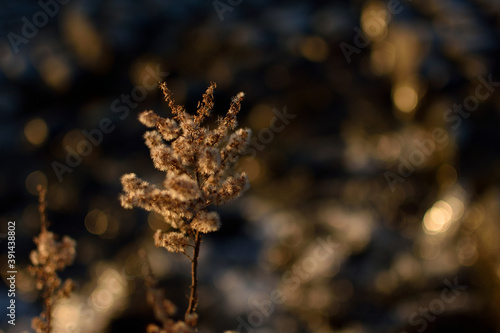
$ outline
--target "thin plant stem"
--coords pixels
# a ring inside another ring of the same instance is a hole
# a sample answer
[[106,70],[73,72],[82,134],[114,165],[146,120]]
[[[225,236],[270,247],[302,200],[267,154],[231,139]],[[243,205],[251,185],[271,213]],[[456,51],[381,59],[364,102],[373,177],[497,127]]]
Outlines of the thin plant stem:
[[48,225],[46,218],[46,209],[47,205],[46,200],[46,189],[41,185],[37,185],[37,190],[39,194],[39,212],[40,216],[41,232],[46,232]]
[[192,279],[190,288],[191,292],[189,299],[189,305],[186,311],[186,315],[195,312],[198,301],[197,284],[198,283],[197,276],[197,269],[199,256],[199,252],[202,239],[202,234],[198,231],[196,231],[195,236],[195,245],[192,263],[191,268],[191,277]]
[[46,315],[47,329],[46,333],[50,333],[52,328],[51,318],[52,314],[52,309],[51,305],[52,301],[51,296],[44,298],[44,301],[46,309]]
[[[52,328],[51,318],[52,316],[52,310],[51,306],[52,300],[52,295],[54,291],[52,286],[46,284],[44,287],[44,293],[43,291],[44,299],[46,325],[46,333],[50,332]],[[47,208],[46,197],[46,188],[41,185],[37,185],[37,189],[39,193],[39,209],[41,229],[41,233],[46,233],[47,231],[46,206]]]

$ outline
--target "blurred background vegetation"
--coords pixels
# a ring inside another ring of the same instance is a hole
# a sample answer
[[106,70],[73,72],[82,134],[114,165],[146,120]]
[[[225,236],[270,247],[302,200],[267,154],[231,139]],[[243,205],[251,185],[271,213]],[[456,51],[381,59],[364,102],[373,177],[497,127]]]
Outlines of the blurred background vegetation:
[[[185,311],[190,272],[186,258],[153,247],[152,235],[157,228],[168,228],[157,215],[138,210],[124,210],[119,206],[120,176],[130,171],[157,183],[162,175],[154,169],[142,137],[145,129],[137,120],[137,113],[148,108],[166,116],[170,112],[158,89],[145,87],[165,79],[178,102],[193,111],[210,81],[217,82],[214,115],[223,115],[232,97],[242,90],[246,93],[239,124],[254,131],[253,151],[243,158],[240,167],[248,172],[252,188],[235,203],[217,208],[222,218],[222,230],[206,237],[202,248],[200,269],[200,332],[219,332],[230,329],[259,332],[499,332],[500,283],[500,166],[499,95],[500,5],[496,0],[340,1],[130,1],[17,1],[0,4],[0,134],[2,159],[0,176],[1,270],[4,282],[7,262],[5,233],[8,220],[17,221],[17,325],[13,327],[2,321],[3,333],[30,331],[30,318],[41,312],[41,303],[27,267],[33,237],[39,233],[36,184],[48,185],[48,215],[52,231],[77,240],[77,260],[60,275],[77,281],[77,291],[55,309],[57,332],[144,332],[146,324],[155,320],[146,302],[137,249],[145,248],[166,295]],[[1,306],[8,303],[6,284],[1,284]],[[94,133],[95,145],[89,143],[84,133]],[[290,114],[286,121],[273,120],[277,115]],[[447,289],[449,284],[460,285],[454,292]]]

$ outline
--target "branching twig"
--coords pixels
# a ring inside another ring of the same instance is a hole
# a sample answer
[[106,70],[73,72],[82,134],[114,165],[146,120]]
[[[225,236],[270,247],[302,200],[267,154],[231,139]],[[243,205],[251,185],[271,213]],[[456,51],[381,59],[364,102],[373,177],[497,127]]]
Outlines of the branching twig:
[[[161,214],[167,223],[178,231],[165,232],[160,229],[154,234],[155,245],[166,249],[171,252],[181,252],[191,260],[191,280],[189,304],[185,314],[185,323],[194,329],[197,325],[198,285],[198,277],[197,273],[201,243],[203,234],[216,231],[220,228],[220,219],[218,213],[207,211],[207,207],[213,204],[218,205],[236,198],[249,187],[246,173],[235,174],[231,173],[239,157],[249,145],[251,133],[249,129],[236,129],[237,125],[236,116],[239,111],[244,94],[239,92],[232,100],[230,108],[225,117],[218,120],[218,126],[212,130],[201,126],[205,119],[210,116],[213,105],[213,91],[216,85],[212,83],[203,96],[203,101],[198,104],[197,114],[193,116],[187,113],[183,107],[176,105],[172,93],[164,83],[160,85],[174,117],[170,119],[161,117],[152,111],[146,111],[140,114],[139,120],[153,130],[146,132],[144,137],[150,150],[151,157],[156,168],[167,173],[162,187],[152,185],[133,174],[127,174],[121,177],[124,192],[120,198],[122,206],[129,209],[139,207]],[[166,324],[163,328],[165,332],[177,332]],[[194,247],[192,256],[186,253],[186,247]]]
[[66,280],[61,286],[61,281],[56,272],[62,270],[73,262],[75,255],[75,248],[76,242],[68,236],[64,236],[61,242],[56,241],[57,236],[48,231],[48,222],[46,218],[46,203],[45,199],[46,189],[39,185],[37,188],[39,192],[39,207],[41,226],[41,231],[39,235],[33,239],[38,248],[30,253],[30,258],[33,265],[28,268],[29,272],[36,276],[36,285],[37,289],[42,290],[42,294],[44,306],[44,310],[39,316],[32,319],[32,327],[39,333],[50,333],[52,326],[52,313],[54,303],[61,298],[68,297],[73,289],[73,284],[71,280]]

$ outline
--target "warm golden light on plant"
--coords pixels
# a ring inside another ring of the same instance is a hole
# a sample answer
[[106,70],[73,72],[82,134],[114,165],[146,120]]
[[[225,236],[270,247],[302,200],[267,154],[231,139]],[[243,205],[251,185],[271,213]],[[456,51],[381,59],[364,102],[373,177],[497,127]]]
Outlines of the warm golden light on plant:
[[[230,108],[225,117],[218,120],[218,126],[212,129],[203,126],[204,121],[210,116],[213,105],[213,92],[216,86],[212,82],[198,105],[197,115],[188,114],[182,106],[176,105],[171,92],[164,82],[161,87],[174,117],[170,119],[161,117],[151,110],[142,112],[139,116],[139,122],[152,129],[144,134],[155,168],[166,173],[162,185],[153,185],[131,173],[123,175],[121,179],[124,192],[119,198],[124,208],[140,207],[148,211],[155,212],[163,218],[164,222],[176,231],[165,232],[160,228],[154,233],[154,242],[157,247],[164,247],[167,251],[183,253],[191,262],[191,282],[188,308],[183,321],[174,322],[170,317],[176,312],[172,309],[165,312],[164,302],[170,302],[162,298],[154,297],[150,299],[158,319],[162,322],[162,328],[153,324],[148,327],[148,332],[189,332],[197,326],[198,317],[196,310],[198,304],[197,271],[201,243],[204,234],[216,231],[220,228],[220,218],[217,212],[207,210],[210,206],[219,205],[236,198],[249,187],[246,173],[235,173],[234,169],[239,157],[249,145],[251,133],[249,129],[237,129],[237,117],[244,95],[241,91],[232,99]],[[152,226],[152,218],[147,220]]]

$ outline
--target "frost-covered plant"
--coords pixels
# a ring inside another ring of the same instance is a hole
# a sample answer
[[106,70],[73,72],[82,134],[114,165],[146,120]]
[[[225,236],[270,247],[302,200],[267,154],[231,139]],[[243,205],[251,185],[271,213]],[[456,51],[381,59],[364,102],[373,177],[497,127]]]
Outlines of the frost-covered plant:
[[52,325],[52,310],[55,302],[62,298],[69,297],[73,288],[73,281],[69,279],[62,283],[56,272],[63,270],[67,266],[72,264],[74,260],[76,251],[75,250],[76,242],[68,236],[64,236],[61,241],[57,241],[57,235],[47,230],[48,224],[45,213],[47,205],[45,199],[46,189],[39,185],[37,188],[39,192],[39,209],[41,225],[41,231],[38,237],[34,237],[34,241],[38,248],[30,253],[30,257],[32,265],[28,267],[29,272],[36,277],[36,288],[42,291],[42,295],[44,304],[44,309],[40,316],[32,319],[32,327],[38,333],[47,333],[51,331]]
[[[232,99],[229,110],[223,119],[219,117],[216,128],[210,129],[202,124],[209,117],[214,104],[213,93],[216,86],[213,82],[206,91],[195,115],[188,114],[183,107],[176,105],[171,92],[163,82],[160,86],[172,112],[173,119],[164,118],[151,111],[144,111],[139,116],[139,121],[153,130],[146,132],[144,136],[146,144],[150,150],[151,157],[156,168],[165,172],[165,179],[161,185],[150,184],[132,173],[123,175],[121,179],[124,193],[120,196],[121,204],[124,208],[131,209],[135,206],[150,211],[154,211],[162,215],[166,223],[178,231],[164,232],[160,229],[153,235],[156,247],[162,247],[171,252],[180,252],[187,256],[191,262],[191,288],[188,307],[185,314],[185,322],[192,327],[196,327],[197,318],[196,309],[198,301],[197,286],[197,268],[201,243],[204,234],[218,230],[220,226],[220,218],[217,212],[207,210],[210,206],[219,205],[240,196],[249,186],[246,174],[233,172],[235,164],[250,142],[251,133],[250,129],[237,129],[237,117],[244,95],[241,91]],[[172,327],[163,327],[163,331],[158,328],[157,332],[172,332]]]

